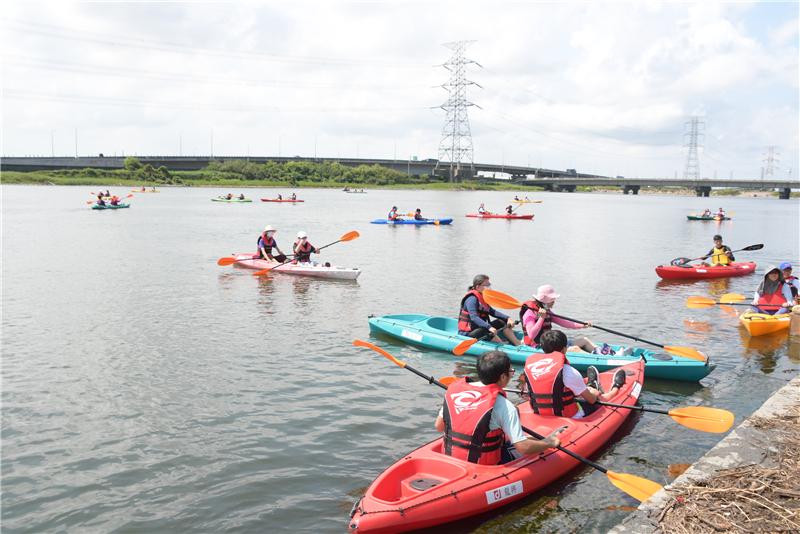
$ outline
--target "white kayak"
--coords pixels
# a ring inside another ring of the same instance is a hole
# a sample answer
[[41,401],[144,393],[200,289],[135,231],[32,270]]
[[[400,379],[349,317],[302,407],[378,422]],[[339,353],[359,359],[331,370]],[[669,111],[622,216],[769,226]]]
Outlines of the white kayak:
[[[358,268],[348,268],[329,265],[313,262],[309,263],[287,263],[274,270],[275,273],[282,273],[300,276],[308,276],[321,278],[347,280],[353,280],[357,279],[361,272]],[[235,264],[247,268],[257,270],[272,269],[282,264],[278,262],[261,259],[253,259],[254,253],[232,254],[236,259]]]

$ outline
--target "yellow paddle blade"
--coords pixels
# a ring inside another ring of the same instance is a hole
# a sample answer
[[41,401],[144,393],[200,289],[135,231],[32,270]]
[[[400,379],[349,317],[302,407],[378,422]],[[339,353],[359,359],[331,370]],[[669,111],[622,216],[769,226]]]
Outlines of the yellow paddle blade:
[[493,307],[503,309],[510,309],[519,308],[522,304],[511,296],[501,292],[489,289],[484,289],[483,294],[484,300]]
[[657,492],[662,489],[662,485],[647,479],[628,474],[614,472],[609,470],[606,474],[611,483],[624,492],[641,502],[648,500],[653,495]]
[[723,295],[718,299],[721,304],[726,304],[740,302],[745,300],[746,298],[744,295],[732,293],[728,293]]
[[728,431],[732,427],[735,418],[734,414],[729,411],[721,409],[698,406],[692,407],[684,407],[671,409],[668,413],[672,419],[683,426],[696,430],[713,433],[723,433]]
[[455,376],[444,376],[446,377],[441,377],[437,380],[441,383],[446,386],[448,386],[453,383],[459,380],[459,378]]
[[461,356],[467,352],[473,345],[479,341],[479,338],[475,338],[473,339],[465,340],[460,343],[454,348],[452,352],[457,356]]
[[360,237],[360,235],[358,231],[350,231],[342,236],[339,241],[350,241]]
[[691,296],[687,298],[686,306],[689,308],[698,309],[707,308],[716,305],[716,301],[710,298],[701,296]]
[[373,344],[362,340],[354,340],[352,345],[356,346],[370,349],[377,352],[397,365],[402,368],[406,367],[406,363],[398,359],[389,353]]
[[697,302],[687,301],[686,306],[687,308],[692,309],[706,309],[712,307],[715,303],[710,304],[708,303],[703,303]]
[[690,347],[676,346],[665,346],[664,349],[668,353],[686,358],[695,360],[703,362],[706,362],[708,358],[705,354],[695,349]]

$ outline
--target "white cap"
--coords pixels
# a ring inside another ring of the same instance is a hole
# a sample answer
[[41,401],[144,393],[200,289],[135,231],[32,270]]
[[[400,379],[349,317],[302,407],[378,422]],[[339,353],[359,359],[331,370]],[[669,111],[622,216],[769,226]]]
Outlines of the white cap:
[[268,232],[273,231],[271,232],[277,231],[270,225],[266,225],[264,229],[264,232]]
[[307,238],[307,236],[306,232],[302,231],[299,231],[297,234],[297,238]]

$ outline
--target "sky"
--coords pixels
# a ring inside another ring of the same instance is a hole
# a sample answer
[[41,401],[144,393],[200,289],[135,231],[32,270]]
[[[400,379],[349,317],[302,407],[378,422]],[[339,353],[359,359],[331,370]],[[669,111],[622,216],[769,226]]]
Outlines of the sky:
[[439,157],[449,73],[442,65],[452,54],[445,42],[472,41],[467,48],[467,99],[475,162],[537,166],[613,176],[681,178],[685,169],[687,120],[700,116],[699,175],[710,178],[755,178],[761,176],[770,147],[774,147],[773,177],[798,179],[799,114],[799,2],[407,2],[374,1],[176,2],[6,2],[0,14],[2,73],[2,152],[3,156],[152,155],[355,157],[398,159]]

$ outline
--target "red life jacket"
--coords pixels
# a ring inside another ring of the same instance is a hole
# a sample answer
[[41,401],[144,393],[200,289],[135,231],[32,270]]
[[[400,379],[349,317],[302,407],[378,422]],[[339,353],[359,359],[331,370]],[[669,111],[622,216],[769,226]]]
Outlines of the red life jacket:
[[490,307],[483,298],[482,293],[474,289],[471,290],[462,298],[460,308],[458,324],[458,328],[459,334],[466,335],[478,326],[474,325],[470,319],[469,313],[465,306],[465,302],[469,296],[475,296],[478,301],[478,314],[480,318],[488,322],[490,318],[489,312]]
[[[539,346],[541,335],[552,328],[552,318],[549,312],[544,316],[544,320],[540,331],[532,341],[526,333],[524,336],[523,341],[526,345],[533,346]],[[523,324],[523,332],[527,331],[524,327],[523,318],[526,312],[530,309],[534,314],[538,313],[540,306],[538,302],[534,300],[530,300],[523,303],[520,309],[519,316],[520,324]]]
[[301,244],[297,241],[295,242],[293,247],[295,254],[295,259],[299,262],[309,262],[311,253],[314,249],[314,246],[312,245],[307,240]]
[[272,255],[272,248],[277,246],[276,242],[274,237],[268,237],[266,232],[258,237],[257,245],[259,253],[259,257],[263,257],[261,251],[262,246],[268,255]]
[[496,383],[481,387],[472,385],[462,378],[448,386],[443,407],[443,417],[445,425],[445,432],[443,440],[443,453],[469,462],[484,465],[496,465],[500,463],[502,448],[505,439],[502,429],[489,430],[491,415],[498,395],[506,395]]
[[775,314],[777,311],[785,301],[782,291],[784,282],[779,283],[775,292],[770,294],[765,294],[759,297],[757,302],[759,307],[765,305],[778,306],[776,307],[761,308],[763,312],[770,314]]
[[539,415],[573,417],[578,411],[578,406],[573,392],[564,386],[563,379],[563,366],[569,363],[563,353],[556,352],[545,354],[534,354],[528,357],[524,368],[526,380],[530,394],[530,402],[535,414]]

